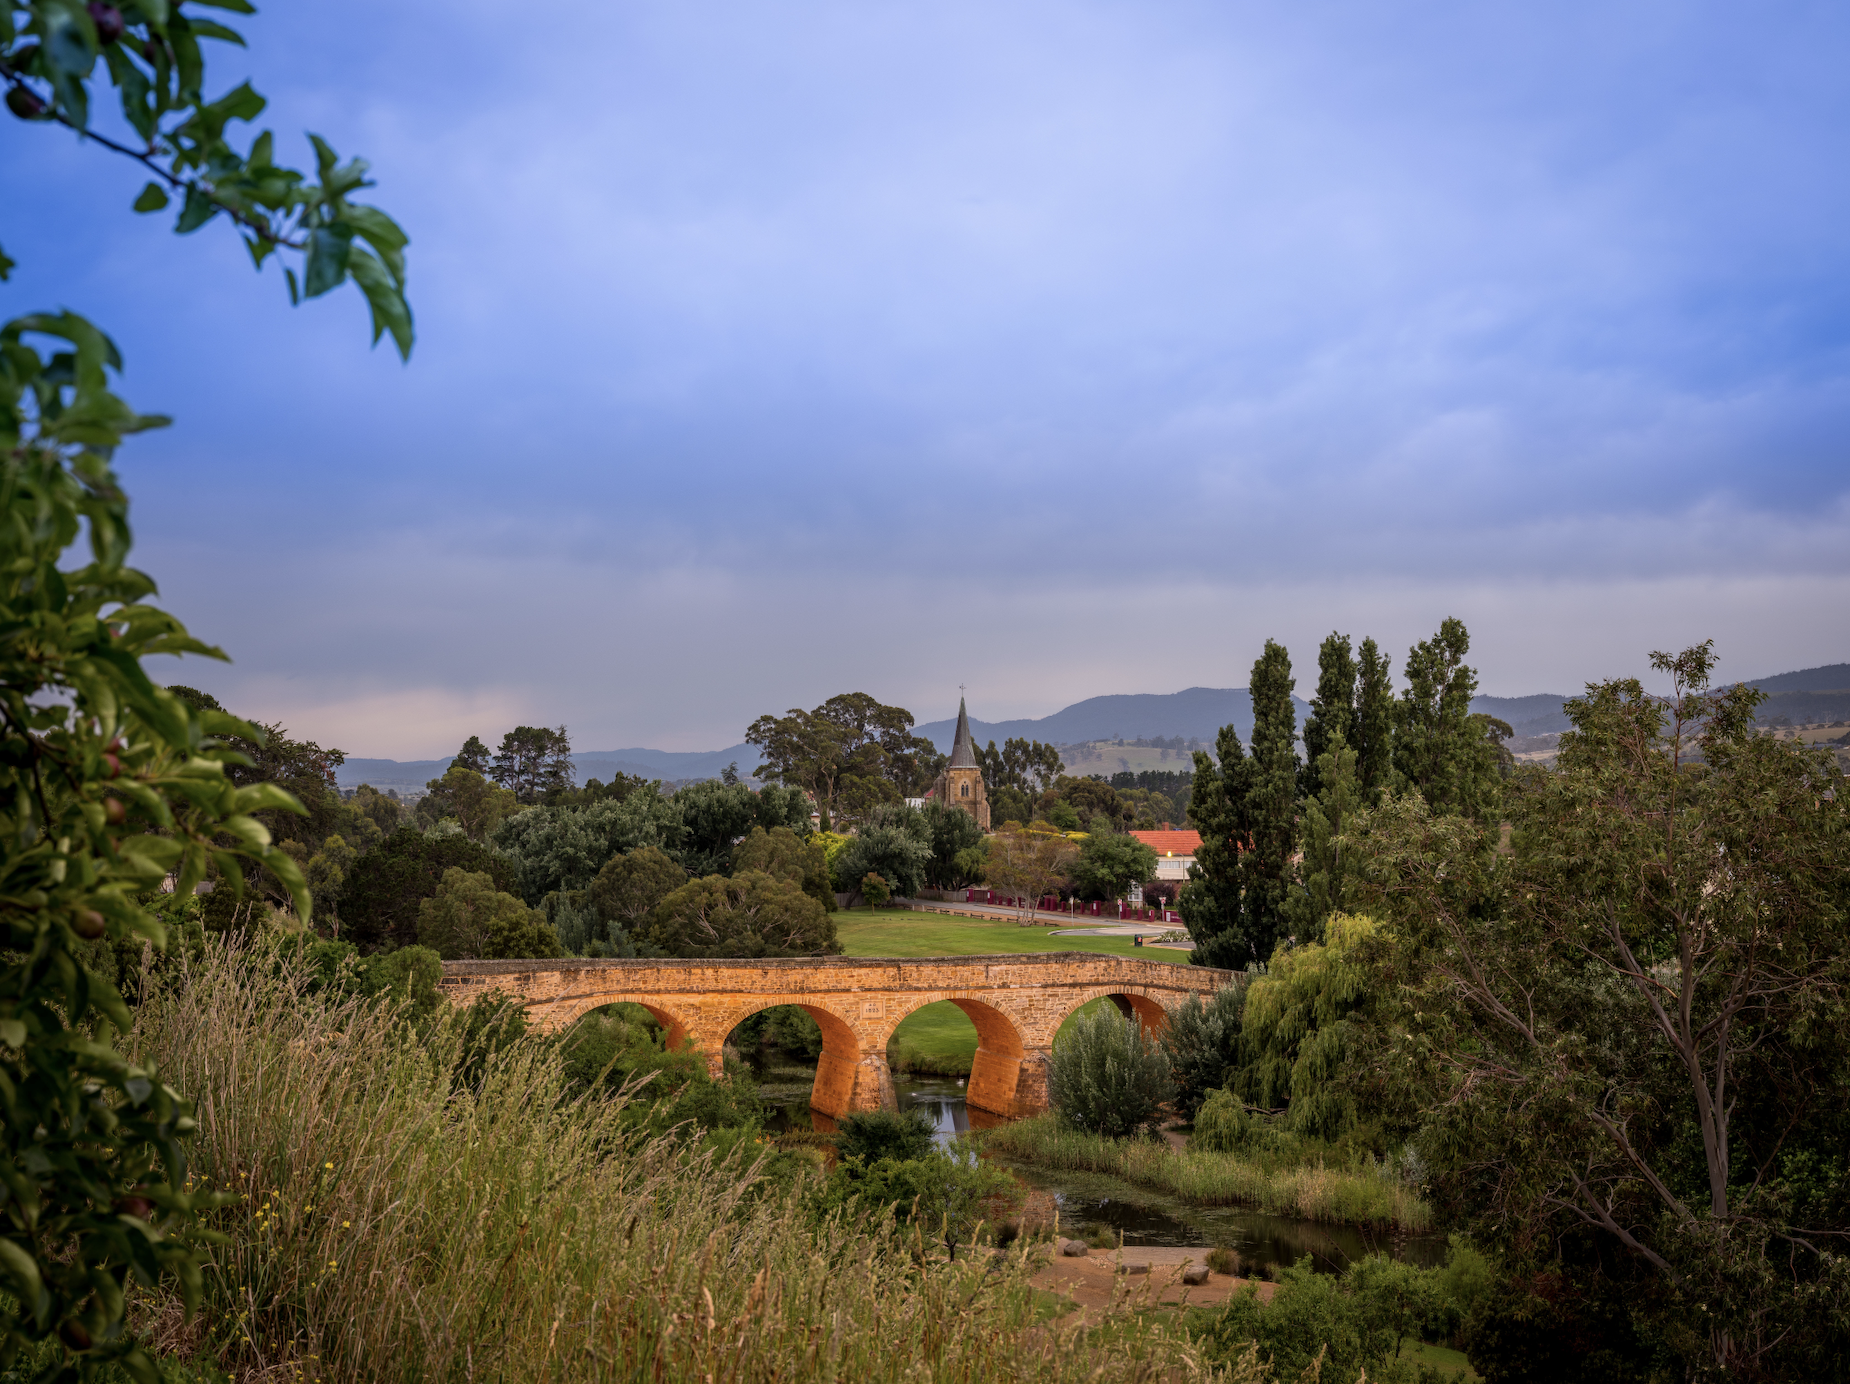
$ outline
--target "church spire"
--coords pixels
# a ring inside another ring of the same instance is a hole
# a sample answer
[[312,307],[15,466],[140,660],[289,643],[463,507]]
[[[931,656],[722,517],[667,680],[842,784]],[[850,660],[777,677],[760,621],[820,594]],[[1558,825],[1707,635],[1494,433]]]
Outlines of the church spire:
[[974,768],[978,767],[964,699],[960,696],[960,705],[953,747],[947,768]]

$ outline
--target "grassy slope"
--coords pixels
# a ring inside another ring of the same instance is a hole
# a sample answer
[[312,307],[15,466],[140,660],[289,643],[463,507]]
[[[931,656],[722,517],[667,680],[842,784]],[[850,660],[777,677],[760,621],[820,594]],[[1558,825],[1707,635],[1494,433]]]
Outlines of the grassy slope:
[[[894,957],[970,955],[1062,951],[1082,951],[1186,964],[1189,952],[1163,948],[1133,947],[1129,938],[1055,937],[1049,927],[1023,927],[1014,922],[907,911],[859,908],[835,914],[838,934],[848,955]],[[977,1047],[975,1026],[955,1005],[944,1001],[913,1012],[897,1027],[893,1043],[933,1058],[969,1061]]]

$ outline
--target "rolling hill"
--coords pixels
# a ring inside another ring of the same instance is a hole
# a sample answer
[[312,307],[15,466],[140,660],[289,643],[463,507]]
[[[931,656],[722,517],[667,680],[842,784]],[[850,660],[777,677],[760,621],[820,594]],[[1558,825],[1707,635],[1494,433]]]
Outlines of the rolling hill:
[[[1243,740],[1250,738],[1253,721],[1249,690],[1196,687],[1170,694],[1126,694],[1091,697],[1045,717],[992,722],[971,718],[972,732],[979,744],[1021,737],[1059,745],[1157,737],[1212,742],[1222,725],[1233,724]],[[741,744],[711,752],[671,752],[640,747],[577,753],[573,758],[580,782],[625,773],[650,779],[683,780],[719,777],[732,762],[745,777],[762,761],[756,746]],[[1782,717],[1794,724],[1850,720],[1850,663],[1839,663],[1764,677],[1748,684],[1769,694],[1760,709],[1760,720],[1770,722]],[[1470,707],[1508,722],[1519,737],[1550,734],[1571,728],[1563,709],[1567,694],[1541,693],[1517,697],[1478,696]],[[337,779],[344,789],[366,782],[378,788],[419,789],[443,772],[450,760],[402,761],[353,758],[340,768]],[[954,718],[919,724],[915,731],[948,753],[955,730]],[[1307,702],[1294,697],[1300,724],[1309,710]]]

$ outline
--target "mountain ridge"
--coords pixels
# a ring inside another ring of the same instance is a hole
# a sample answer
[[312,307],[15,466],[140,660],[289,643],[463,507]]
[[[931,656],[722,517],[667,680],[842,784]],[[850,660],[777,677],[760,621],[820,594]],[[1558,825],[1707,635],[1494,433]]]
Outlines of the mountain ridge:
[[[1244,740],[1250,740],[1253,721],[1249,689],[1193,687],[1169,694],[1111,694],[1081,700],[1045,717],[988,722],[972,717],[971,730],[979,744],[1021,737],[1060,745],[1153,737],[1195,739],[1211,744],[1222,725],[1232,724]],[[579,782],[623,773],[650,779],[679,780],[719,777],[731,763],[744,778],[763,761],[757,746],[741,743],[725,749],[700,752],[665,751],[642,747],[575,753],[572,757]],[[1850,719],[1850,663],[1837,663],[1767,676],[1746,683],[1768,694],[1758,713],[1763,722],[1783,717],[1794,723]],[[1519,737],[1555,733],[1572,728],[1563,708],[1573,694],[1540,693],[1514,697],[1479,695],[1470,708],[1505,720]],[[353,788],[364,782],[383,788],[420,788],[446,770],[451,759],[407,761],[354,757],[336,773],[341,788]],[[915,732],[948,753],[955,728],[954,717],[915,725]],[[1300,725],[1309,708],[1306,700],[1293,696]]]

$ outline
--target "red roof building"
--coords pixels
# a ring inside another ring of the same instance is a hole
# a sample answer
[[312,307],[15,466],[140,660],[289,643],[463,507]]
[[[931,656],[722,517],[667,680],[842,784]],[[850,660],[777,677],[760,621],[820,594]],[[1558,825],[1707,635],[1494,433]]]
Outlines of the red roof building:
[[1128,833],[1152,848],[1157,858],[1156,881],[1185,881],[1201,842],[1200,833],[1193,831],[1135,831]]

